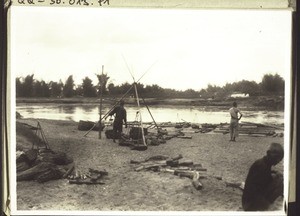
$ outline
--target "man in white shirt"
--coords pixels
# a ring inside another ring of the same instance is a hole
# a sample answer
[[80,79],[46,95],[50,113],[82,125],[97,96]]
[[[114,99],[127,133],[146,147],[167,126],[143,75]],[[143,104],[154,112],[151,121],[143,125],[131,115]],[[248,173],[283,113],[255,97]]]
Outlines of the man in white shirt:
[[237,103],[235,102],[233,102],[233,107],[229,109],[229,112],[231,116],[230,124],[229,128],[230,136],[230,141],[237,141],[235,140],[238,135],[238,123],[241,118],[242,118],[242,114],[238,108],[237,107]]

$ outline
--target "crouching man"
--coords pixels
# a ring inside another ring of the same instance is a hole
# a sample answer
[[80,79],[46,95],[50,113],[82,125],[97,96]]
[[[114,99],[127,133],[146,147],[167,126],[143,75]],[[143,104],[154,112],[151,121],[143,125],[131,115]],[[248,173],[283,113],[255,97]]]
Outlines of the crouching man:
[[245,185],[242,197],[242,206],[245,211],[263,211],[268,210],[269,207],[278,197],[283,195],[283,177],[281,173],[276,172],[271,169],[271,167],[276,165],[283,159],[284,153],[283,147],[277,143],[272,143],[267,151],[266,156],[254,162],[250,168],[245,182]]

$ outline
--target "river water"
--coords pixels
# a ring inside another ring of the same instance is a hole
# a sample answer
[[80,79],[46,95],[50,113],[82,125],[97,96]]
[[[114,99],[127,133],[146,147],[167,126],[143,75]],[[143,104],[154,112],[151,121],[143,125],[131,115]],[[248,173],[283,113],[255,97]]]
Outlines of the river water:
[[[33,118],[57,120],[70,120],[78,122],[82,120],[96,121],[99,120],[99,106],[95,104],[84,105],[72,104],[18,104],[15,109],[25,118]],[[161,106],[150,106],[150,111],[153,117],[156,122],[181,122],[185,121],[193,123],[210,123],[214,124],[225,123],[229,123],[230,117],[228,110],[223,110],[215,108],[209,108],[196,106],[194,107],[183,107]],[[249,122],[267,124],[280,124],[284,123],[284,111],[242,111],[243,115],[242,122]],[[133,121],[140,117],[137,115],[138,107],[126,106],[128,121]],[[143,122],[151,122],[152,118],[146,107],[142,107],[140,111]],[[109,111],[110,107],[104,107],[102,113],[103,116]]]

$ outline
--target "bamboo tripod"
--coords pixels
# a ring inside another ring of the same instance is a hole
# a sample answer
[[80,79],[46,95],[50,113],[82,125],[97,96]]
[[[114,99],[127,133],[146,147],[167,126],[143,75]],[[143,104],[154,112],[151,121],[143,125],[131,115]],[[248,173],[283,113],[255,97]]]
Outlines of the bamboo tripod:
[[[47,140],[43,130],[41,126],[39,121],[38,121],[36,130],[35,134],[36,136],[41,138],[43,143],[44,143],[45,147],[45,148],[49,150],[50,148]],[[38,144],[34,141],[33,140],[32,149],[34,149],[34,146],[38,146],[36,147],[39,148]]]
[[[134,88],[137,103],[139,111],[140,114],[140,106],[139,97],[137,89],[137,84],[145,75],[150,69],[152,66],[137,80],[139,81],[135,81],[135,79],[131,73],[129,69],[129,71],[134,81],[133,83],[123,96],[118,100],[116,102],[110,109],[102,118],[101,115],[101,111],[99,115],[100,115],[99,121],[94,124],[84,135],[85,138],[96,126],[100,124],[100,129],[98,130],[101,130],[101,122],[102,120],[107,118],[112,110],[118,105],[120,101],[124,99],[130,92],[133,88]],[[158,125],[157,125],[151,112],[149,108],[144,99],[143,97],[142,99],[154,123],[158,130]],[[146,145],[143,128],[142,124],[142,120],[140,120],[142,129],[143,144]],[[102,107],[102,100],[100,99],[101,103],[100,101],[100,107]],[[99,138],[101,138],[100,136],[102,135],[99,135]],[[100,132],[98,133],[100,134]],[[102,111],[102,108],[101,109]],[[141,114],[140,115],[141,117]]]

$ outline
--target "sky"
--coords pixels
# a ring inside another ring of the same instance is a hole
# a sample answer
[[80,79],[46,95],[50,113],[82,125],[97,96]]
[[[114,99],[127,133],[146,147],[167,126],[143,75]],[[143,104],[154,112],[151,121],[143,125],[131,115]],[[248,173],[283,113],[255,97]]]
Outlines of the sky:
[[104,65],[104,72],[110,77],[110,81],[116,85],[126,82],[133,83],[132,75],[143,84],[148,85],[156,84],[164,88],[170,88],[178,90],[194,89],[199,90],[206,88],[208,84],[220,86],[230,83],[245,80],[260,82],[265,73],[278,74],[286,79],[290,76],[291,28],[291,10],[234,10],[158,9],[95,8],[23,7],[13,6],[10,15],[10,42],[11,72],[13,76],[22,77],[33,74],[35,79],[47,81],[65,81],[72,74],[76,85],[81,83],[86,76],[93,80],[93,85],[97,84],[97,74],[101,73]]

